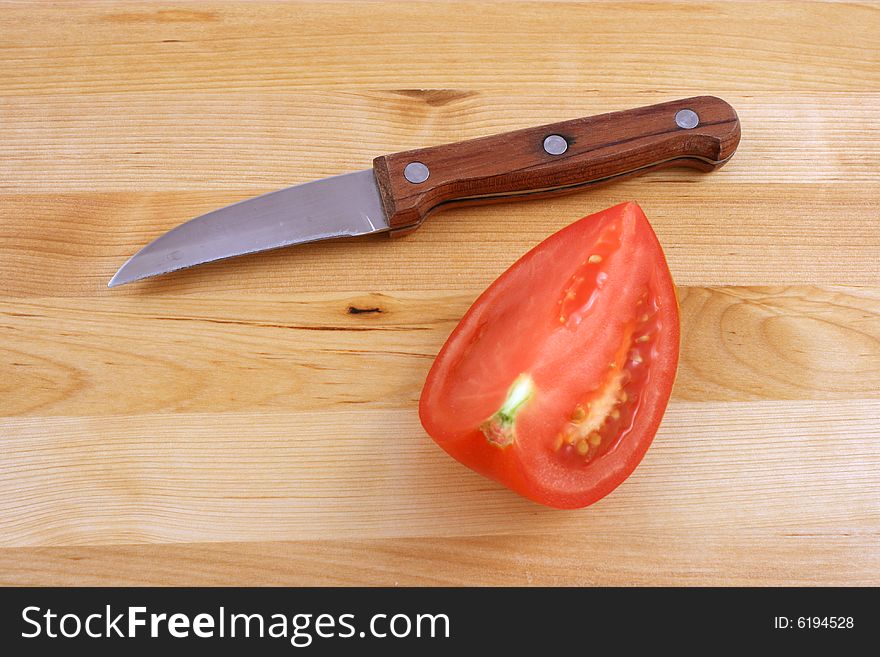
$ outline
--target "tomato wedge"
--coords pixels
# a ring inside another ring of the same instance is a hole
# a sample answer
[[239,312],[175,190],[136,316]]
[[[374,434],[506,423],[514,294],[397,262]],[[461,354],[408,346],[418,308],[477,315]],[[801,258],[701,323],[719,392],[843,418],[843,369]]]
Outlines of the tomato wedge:
[[659,242],[639,205],[627,202],[579,220],[546,239],[511,266],[474,303],[444,345],[430,371],[420,399],[419,416],[428,434],[453,458],[536,502],[559,508],[585,507],[610,493],[636,468],[654,438],[671,393],[679,355],[679,314],[674,285]]

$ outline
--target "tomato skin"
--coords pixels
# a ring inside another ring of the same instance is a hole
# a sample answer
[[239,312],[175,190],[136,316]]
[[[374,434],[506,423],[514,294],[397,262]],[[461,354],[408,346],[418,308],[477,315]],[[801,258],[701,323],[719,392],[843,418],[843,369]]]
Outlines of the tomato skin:
[[627,202],[579,220],[546,239],[510,267],[473,304],[444,345],[431,368],[420,398],[419,415],[425,430],[451,457],[536,502],[559,508],[582,508],[606,496],[633,472],[650,445],[665,411],[677,368],[680,335],[678,305],[673,283],[661,247],[640,207]]

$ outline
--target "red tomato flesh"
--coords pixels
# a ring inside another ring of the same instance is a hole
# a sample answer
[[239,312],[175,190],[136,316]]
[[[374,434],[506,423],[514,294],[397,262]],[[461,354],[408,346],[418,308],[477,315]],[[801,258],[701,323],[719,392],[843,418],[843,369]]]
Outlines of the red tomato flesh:
[[433,365],[421,395],[419,413],[424,428],[443,449],[459,461],[534,501],[558,508],[576,508],[589,505],[611,492],[635,469],[653,440],[670,396],[679,354],[679,316],[675,288],[661,248],[640,206],[628,202],[584,218],[555,233],[516,262],[477,299],[446,342]]

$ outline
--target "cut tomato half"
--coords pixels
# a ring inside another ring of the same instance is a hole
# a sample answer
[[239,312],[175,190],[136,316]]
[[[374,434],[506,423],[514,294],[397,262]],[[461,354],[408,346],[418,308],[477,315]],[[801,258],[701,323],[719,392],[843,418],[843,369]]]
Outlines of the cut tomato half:
[[517,261],[477,299],[446,342],[432,366],[421,395],[419,411],[423,427],[442,448],[460,462],[539,503],[561,508],[585,507],[608,494],[634,471],[654,438],[670,396],[679,354],[679,315],[675,288],[660,245],[640,206],[628,202],[584,218],[555,233]]

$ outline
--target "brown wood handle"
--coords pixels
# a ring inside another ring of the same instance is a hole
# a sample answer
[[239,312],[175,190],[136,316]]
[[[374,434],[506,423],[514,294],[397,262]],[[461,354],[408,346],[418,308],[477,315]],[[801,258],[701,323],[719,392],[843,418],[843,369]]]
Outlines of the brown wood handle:
[[[740,140],[740,124],[735,110],[723,100],[709,95],[530,128],[451,144],[402,152],[375,158],[373,168],[393,235],[412,231],[433,211],[448,203],[487,203],[572,191],[580,187],[667,166],[685,166],[707,171],[720,167],[732,156]],[[414,183],[407,180],[405,169],[412,162],[427,166],[427,180]],[[545,138],[554,135],[564,138],[550,141],[567,149],[557,156],[545,150]]]

